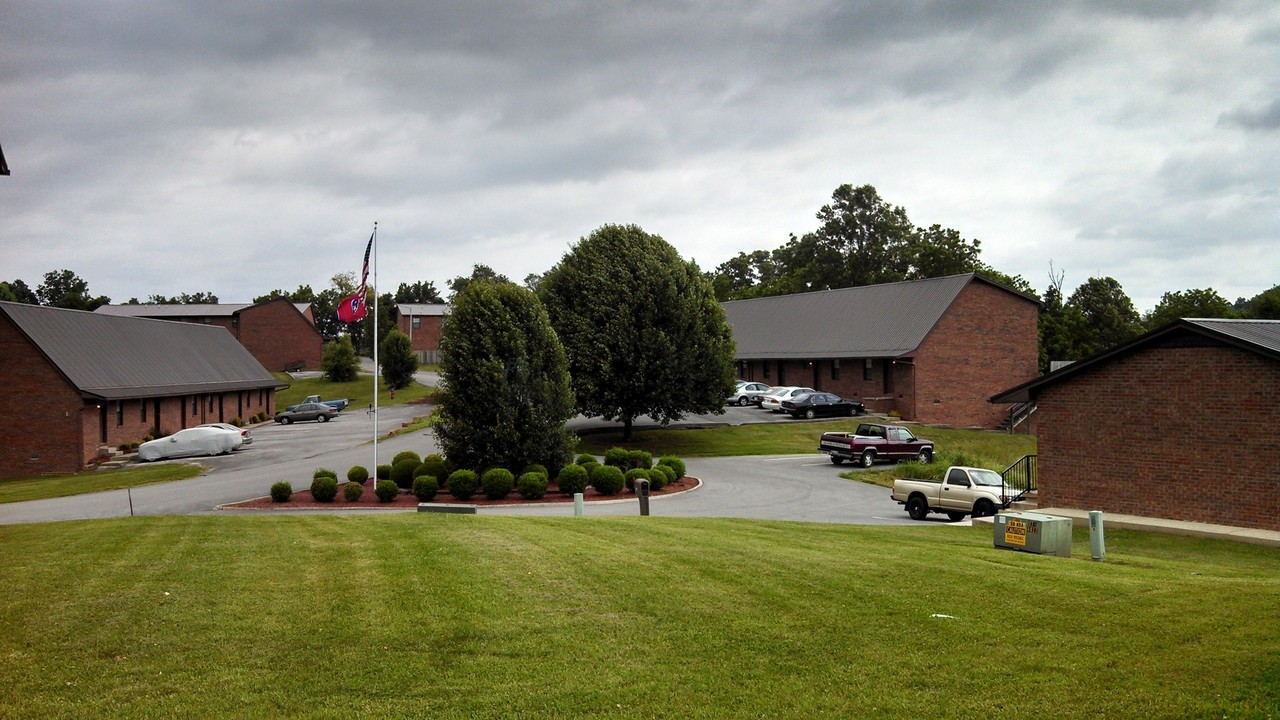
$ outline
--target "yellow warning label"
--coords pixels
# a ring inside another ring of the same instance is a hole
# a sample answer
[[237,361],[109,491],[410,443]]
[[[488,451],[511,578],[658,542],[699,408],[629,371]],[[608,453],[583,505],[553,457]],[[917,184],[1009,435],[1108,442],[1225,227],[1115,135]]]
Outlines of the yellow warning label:
[[1026,540],[1027,528],[1024,520],[1017,518],[1009,518],[1006,525],[1005,530],[1004,540],[1006,544],[1022,546],[1026,547]]

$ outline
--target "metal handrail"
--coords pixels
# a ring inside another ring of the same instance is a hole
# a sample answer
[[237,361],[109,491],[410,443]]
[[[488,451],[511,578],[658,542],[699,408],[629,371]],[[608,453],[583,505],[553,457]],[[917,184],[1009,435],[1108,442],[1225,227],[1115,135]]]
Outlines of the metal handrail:
[[1013,501],[1019,500],[1029,492],[1036,491],[1038,475],[1038,455],[1029,453],[1004,470],[1001,474],[1005,484],[1015,494]]

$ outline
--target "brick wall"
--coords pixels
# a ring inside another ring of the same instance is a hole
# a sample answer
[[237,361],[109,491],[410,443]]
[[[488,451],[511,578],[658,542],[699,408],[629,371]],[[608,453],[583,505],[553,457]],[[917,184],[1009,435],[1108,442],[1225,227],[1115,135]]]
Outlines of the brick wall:
[[1008,406],[988,403],[986,398],[1037,376],[1038,346],[1038,309],[1036,304],[983,282],[970,282],[922,343],[915,356],[915,406],[912,418],[923,422],[964,426],[994,427],[1007,416]]
[[1280,530],[1280,363],[1238,348],[1203,346],[1149,348],[1113,360],[1044,388],[1038,397],[1039,503],[1045,507],[1063,507],[1275,530]]
[[312,323],[287,300],[279,299],[246,308],[238,313],[238,325],[236,335],[240,342],[269,371],[283,371],[285,367],[296,362],[304,362],[304,369],[320,370],[323,353],[323,339]]
[[7,437],[0,444],[0,478],[27,477],[56,472],[74,472],[81,469],[81,414],[83,403],[78,394],[4,314],[0,314],[0,373],[6,392],[5,402],[0,402],[0,425]]
[[[399,331],[410,337],[412,348],[421,358],[425,358],[427,362],[435,361],[442,333],[444,317],[436,315],[421,315],[415,316],[399,315],[397,321]],[[418,327],[414,328],[411,323],[414,318],[420,322]]]

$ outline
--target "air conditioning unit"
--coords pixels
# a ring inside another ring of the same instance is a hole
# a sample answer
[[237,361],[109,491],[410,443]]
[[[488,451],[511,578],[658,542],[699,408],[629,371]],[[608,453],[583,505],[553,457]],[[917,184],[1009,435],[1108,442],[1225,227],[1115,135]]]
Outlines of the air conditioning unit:
[[994,546],[998,548],[1063,557],[1071,557],[1073,523],[1071,519],[1029,512],[1011,512],[997,515],[994,519]]

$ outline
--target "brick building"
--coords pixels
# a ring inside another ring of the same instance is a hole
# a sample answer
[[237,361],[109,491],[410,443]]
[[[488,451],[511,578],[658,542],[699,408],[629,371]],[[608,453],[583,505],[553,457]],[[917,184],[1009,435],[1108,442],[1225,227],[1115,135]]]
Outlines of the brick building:
[[223,327],[244,345],[262,365],[273,371],[292,369],[320,370],[323,356],[323,339],[315,325],[311,305],[307,303],[294,303],[282,298],[255,304],[126,304],[101,306],[96,312],[109,315],[167,320]]
[[870,411],[897,412],[906,420],[961,426],[994,427],[1008,416],[1007,408],[987,402],[992,393],[1036,376],[1038,356],[1038,301],[970,273],[946,277],[728,302],[723,304],[737,344],[738,377],[778,385],[806,386],[862,401]]
[[9,390],[10,400],[0,404],[0,424],[6,439],[0,447],[0,477],[24,477],[81,470],[99,458],[99,449],[141,440],[149,434],[167,434],[198,424],[248,418],[259,412],[274,414],[276,388],[281,385],[244,347],[222,328],[109,315],[0,301],[0,383]]
[[992,402],[1035,402],[1038,411],[1031,417],[1038,440],[1038,501],[1041,506],[1092,510],[1280,531],[1280,321],[1183,319],[1118,347],[995,395]]
[[437,353],[448,307],[446,304],[422,304],[402,303],[396,305],[396,320],[399,331],[410,337],[412,347],[420,362],[435,363],[439,361]]

